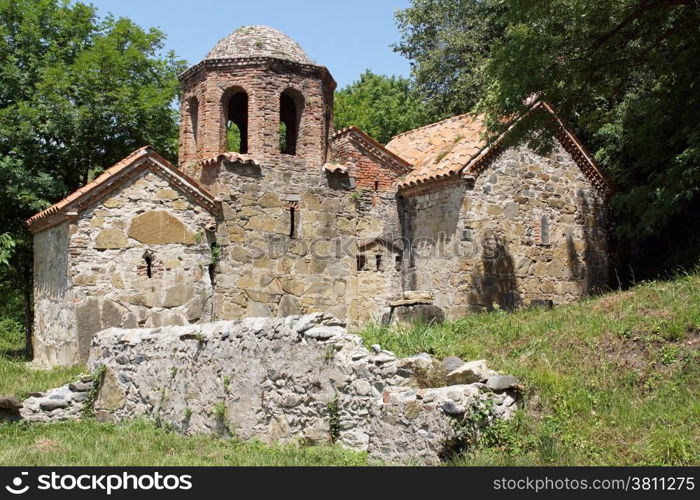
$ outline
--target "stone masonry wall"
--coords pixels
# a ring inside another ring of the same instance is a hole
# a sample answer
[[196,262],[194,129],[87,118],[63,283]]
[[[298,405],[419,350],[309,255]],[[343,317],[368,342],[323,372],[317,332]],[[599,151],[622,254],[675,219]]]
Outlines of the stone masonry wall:
[[381,162],[369,151],[347,134],[340,137],[333,142],[333,161],[343,164],[349,168],[348,175],[355,179],[355,191],[351,196],[356,206],[358,254],[365,257],[365,266],[363,270],[357,270],[358,307],[352,321],[358,323],[380,319],[387,310],[388,302],[400,296],[402,263],[401,210],[396,193],[396,183],[402,172]]
[[[223,199],[223,220],[215,237],[223,252],[216,266],[214,318],[231,319],[243,317],[272,317],[323,311],[348,321],[357,321],[362,315],[359,300],[369,292],[363,288],[356,271],[357,240],[383,233],[385,222],[379,219],[384,213],[371,209],[362,213],[361,203],[354,197],[350,178],[326,173],[320,168],[310,170],[304,161],[286,158],[284,163],[263,166],[233,161],[204,168],[204,180],[214,179],[205,187]],[[294,208],[294,234],[290,235],[292,214]],[[382,274],[382,280],[393,280],[393,276]]]
[[[144,416],[171,425],[181,433],[229,433],[243,440],[256,439],[266,442],[324,443],[335,440],[342,445],[369,452],[371,457],[391,462],[437,464],[443,454],[457,445],[456,427],[475,411],[493,408],[479,426],[513,416],[518,380],[489,371],[482,362],[465,363],[453,357],[441,363],[424,354],[402,360],[377,346],[365,349],[360,338],[347,333],[341,322],[323,313],[279,319],[253,318],[200,325],[129,330],[111,329],[100,333],[93,341],[89,366],[94,371],[107,367],[95,408],[98,419],[122,420]],[[450,365],[445,387],[419,388],[416,370],[444,369]],[[30,401],[36,408],[43,400]],[[31,410],[32,418],[43,419]]]
[[39,233],[34,238],[34,334],[33,342],[36,361],[44,365],[63,365],[72,364],[78,350],[77,339],[66,335],[67,332],[75,329],[75,316],[72,304],[72,295],[69,283],[69,257],[68,250],[69,230],[68,223],[64,223]]
[[182,193],[170,187],[167,181],[150,171],[143,171],[117,190],[112,196],[83,211],[76,222],[71,225],[68,245],[70,258],[68,274],[76,325],[77,336],[78,358],[86,361],[92,336],[99,331],[111,327],[155,327],[165,324],[185,324],[211,320],[212,288],[208,268],[212,261],[212,253],[207,236],[207,228],[215,229],[215,217]]
[[474,310],[490,309],[496,305],[507,308],[529,304],[533,301],[551,301],[555,304],[571,302],[607,283],[607,258],[606,215],[603,199],[593,188],[567,152],[558,143],[549,156],[542,156],[523,146],[514,146],[499,154],[477,179],[472,190],[465,181],[407,197],[410,236],[416,243],[406,279],[409,288],[433,291],[438,306],[445,308],[449,316],[456,317]]

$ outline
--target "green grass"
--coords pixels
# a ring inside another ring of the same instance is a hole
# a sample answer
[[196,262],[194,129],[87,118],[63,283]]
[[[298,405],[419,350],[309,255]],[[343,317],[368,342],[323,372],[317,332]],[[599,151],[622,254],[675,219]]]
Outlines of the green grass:
[[121,425],[96,423],[93,419],[81,422],[46,424],[0,424],[0,465],[65,466],[220,466],[228,465],[243,466],[359,466],[368,464],[366,455],[342,449],[336,446],[267,445],[255,442],[244,442],[212,436],[182,436],[158,427],[153,423],[141,420]]
[[[500,311],[472,316],[438,326],[416,325],[407,329],[390,329],[369,325],[360,332],[368,345],[376,343],[401,355],[429,352],[438,357],[456,355],[466,360],[485,358],[492,368],[517,375],[526,387],[523,408],[512,422],[498,424],[486,433],[477,449],[451,460],[450,465],[683,465],[700,463],[700,355],[700,275],[696,273],[670,280],[642,284],[629,291],[612,293],[551,311],[539,309],[508,313]],[[211,436],[179,436],[144,420],[116,426],[89,421],[48,425],[30,424],[0,424],[0,465],[367,465],[367,456],[336,447],[271,446]],[[81,369],[34,371],[15,352],[21,347],[21,335],[3,330],[0,323],[0,394],[20,394],[55,387],[72,379]]]
[[24,344],[24,336],[21,325],[13,319],[5,318],[0,320],[0,396],[14,396],[21,399],[33,392],[41,392],[74,381],[77,375],[85,371],[84,367],[56,368],[49,370],[38,370],[33,368],[28,364],[23,350]]
[[525,310],[510,314],[500,311],[478,315],[432,327],[422,324],[402,329],[390,329],[369,325],[360,332],[368,345],[377,343],[402,356],[426,351],[438,357],[455,355],[467,360],[484,358],[492,368],[518,376],[527,389],[526,407],[513,422],[498,427],[478,449],[455,460],[456,464],[483,465],[636,465],[683,465],[700,463],[700,355],[700,274],[690,274],[670,280],[642,284],[629,291],[613,293],[554,310]]

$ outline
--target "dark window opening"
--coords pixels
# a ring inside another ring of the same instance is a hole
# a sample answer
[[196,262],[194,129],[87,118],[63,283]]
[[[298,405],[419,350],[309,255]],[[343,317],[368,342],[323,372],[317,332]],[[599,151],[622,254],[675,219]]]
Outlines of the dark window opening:
[[375,254],[375,261],[376,271],[381,271],[382,265],[382,256],[381,254],[377,254],[376,256]]
[[304,103],[303,96],[298,92],[292,89],[286,89],[280,96],[280,121],[279,132],[280,138],[279,142],[280,148],[280,152],[284,154],[295,155],[297,152],[297,143],[301,119]]
[[396,255],[395,258],[395,267],[396,271],[401,271],[402,265],[402,255]]
[[248,94],[242,90],[235,93],[229,97],[226,107],[226,139],[227,151],[244,154],[248,153]]
[[198,101],[196,98],[192,98],[189,102],[188,106],[188,110],[190,115],[190,123],[192,132],[193,144],[196,147],[198,139]]
[[549,224],[549,220],[547,216],[542,216],[540,219],[540,244],[545,245],[549,245],[550,243]]
[[211,285],[214,286],[215,284],[215,271],[216,265],[215,263],[211,263],[208,267],[208,271],[210,279]]
[[212,286],[216,285],[215,284],[216,272],[216,264],[221,256],[221,247],[215,240],[210,243],[211,260],[208,266],[208,271],[210,279]]
[[379,181],[375,181],[374,184],[374,191],[378,191],[379,189]]
[[146,264],[146,273],[148,278],[152,278],[153,276],[153,271],[152,266],[153,262],[152,261],[152,257],[149,255],[144,255],[144,260]]
[[364,270],[366,265],[366,256],[364,255],[357,255],[357,270],[360,271]]
[[296,234],[296,210],[293,206],[290,209],[290,230],[289,237],[291,238],[295,238]]

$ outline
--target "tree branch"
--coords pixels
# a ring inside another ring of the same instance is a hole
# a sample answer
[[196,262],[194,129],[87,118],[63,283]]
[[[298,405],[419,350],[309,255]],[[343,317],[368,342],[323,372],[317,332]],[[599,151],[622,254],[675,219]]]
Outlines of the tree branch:
[[635,20],[653,10],[670,7],[684,5],[686,6],[697,5],[697,0],[661,0],[654,2],[645,4],[635,11],[630,14],[621,21],[617,26],[607,33],[597,38],[589,50],[589,57],[614,37],[627,26]]

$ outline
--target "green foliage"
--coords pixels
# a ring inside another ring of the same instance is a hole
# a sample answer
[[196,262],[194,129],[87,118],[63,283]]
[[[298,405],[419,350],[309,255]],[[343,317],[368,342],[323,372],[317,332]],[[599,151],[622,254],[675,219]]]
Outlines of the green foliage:
[[5,266],[9,265],[9,260],[11,256],[16,243],[15,241],[9,233],[0,234],[0,266]]
[[232,152],[236,152],[240,153],[241,145],[241,140],[240,131],[238,125],[232,121],[228,123],[226,135],[227,141],[227,151]]
[[[25,219],[83,185],[100,172],[139,147],[152,144],[169,159],[175,159],[177,139],[177,113],[171,106],[178,93],[177,74],[184,69],[184,61],[177,60],[172,53],[162,55],[164,34],[156,29],[144,30],[127,19],[110,17],[98,20],[94,6],[60,0],[0,0],[0,187],[0,225],[16,244],[9,278],[29,289],[31,273],[31,241],[21,224]],[[6,241],[0,248],[3,257],[8,253]]]
[[327,403],[327,407],[329,418],[329,430],[331,442],[335,443],[339,439],[340,435],[340,406],[337,393],[333,400]]
[[629,291],[613,293],[551,310],[537,309],[509,313],[502,310],[470,316],[440,325],[417,324],[412,327],[392,328],[369,325],[359,332],[367,345],[378,344],[402,357],[426,351],[438,358],[458,356],[466,360],[487,359],[493,369],[517,375],[527,390],[523,408],[511,422],[483,429],[477,444],[453,463],[463,465],[643,465],[687,465],[700,461],[700,405],[697,400],[700,383],[700,366],[697,345],[700,339],[700,273],[678,275],[673,280],[644,283]]
[[103,382],[107,367],[101,364],[93,374],[92,384],[86,398],[83,402],[81,412],[84,417],[90,417],[94,416],[94,406],[101,387]]
[[[591,151],[617,190],[612,202],[615,235],[621,239],[619,262],[636,267],[647,277],[679,265],[690,266],[700,254],[698,210],[700,204],[700,123],[696,117],[700,102],[700,88],[696,83],[700,68],[700,11],[695,0],[634,2],[619,0],[555,0],[547,3],[522,0],[413,0],[409,8],[397,12],[397,22],[402,38],[396,49],[411,61],[416,88],[428,104],[431,115],[444,116],[478,109],[486,112],[492,133],[503,129],[503,116],[514,116],[525,111],[524,99],[538,93],[553,104]],[[545,131],[545,121],[535,125]]]
[[700,130],[695,111],[700,105],[700,90],[696,84],[700,68],[700,10],[693,0],[674,2],[645,2],[558,0],[545,4],[514,0],[507,0],[505,20],[508,27],[487,68],[493,84],[486,104],[493,119],[522,110],[522,98],[539,91],[572,122],[620,190],[614,201],[618,234],[628,239],[640,240],[670,229],[668,225],[686,210],[697,210],[700,188]]
[[358,127],[381,143],[385,144],[395,135],[422,126],[431,121],[429,117],[425,115],[423,103],[412,91],[409,80],[401,77],[377,75],[368,70],[361,75],[359,80],[336,92],[334,117],[336,129],[340,130],[352,125]]
[[217,242],[213,242],[211,246],[211,263],[214,264],[218,261],[221,256],[222,252],[222,248]]
[[226,408],[225,403],[221,402],[217,402],[214,406],[213,412],[215,416],[216,419],[221,422],[225,422],[226,414]]
[[416,90],[424,101],[431,117],[437,119],[471,111],[480,100],[488,87],[489,79],[484,71],[494,45],[503,32],[503,2],[490,0],[412,0],[410,7],[396,12],[397,25],[401,35],[401,41],[393,48],[411,61],[412,75],[415,81]]
[[287,151],[287,126],[285,122],[280,122],[278,130],[279,140],[279,147],[281,152]]

